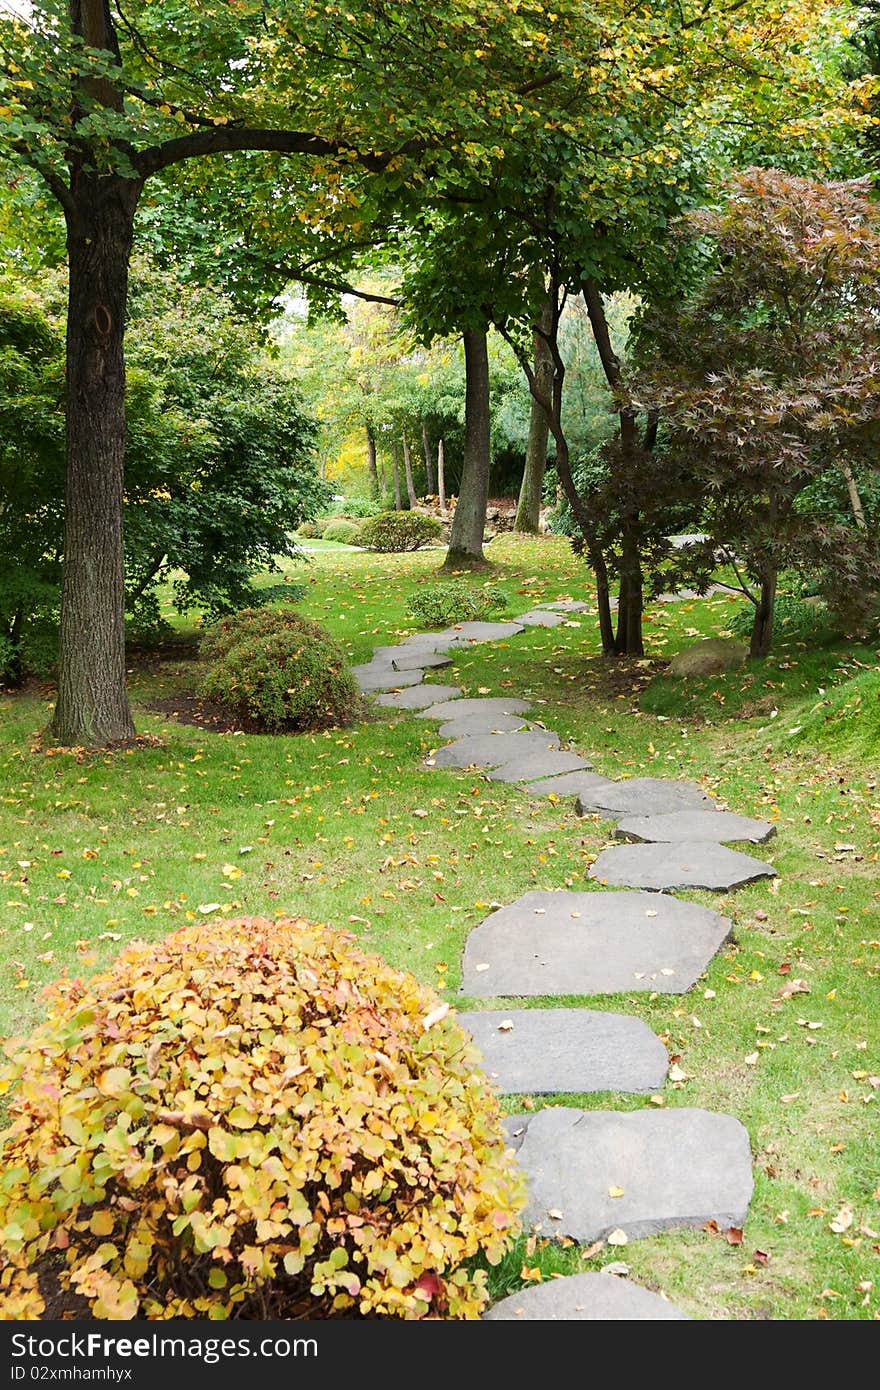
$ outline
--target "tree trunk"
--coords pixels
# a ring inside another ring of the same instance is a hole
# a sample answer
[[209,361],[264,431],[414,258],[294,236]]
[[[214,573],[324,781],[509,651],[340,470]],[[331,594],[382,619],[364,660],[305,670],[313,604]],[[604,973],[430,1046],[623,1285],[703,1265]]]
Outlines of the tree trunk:
[[403,509],[402,504],[399,467],[398,448],[396,441],[392,445],[392,457],[393,479],[395,510],[399,512]]
[[371,496],[379,495],[379,484],[375,438],[371,424],[366,424],[367,461]]
[[61,610],[58,696],[50,735],[61,744],[95,746],[130,740],[135,734],[128,703],[125,679],[125,597],[123,537],[123,474],[126,431],[125,404],[124,335],[130,250],[139,185],[128,180],[80,174],[75,192],[76,210],[67,212],[67,237],[70,273],[67,330],[67,456],[64,564]]
[[405,477],[409,509],[411,510],[417,506],[417,499],[414,486],[410,451],[407,436],[405,431],[402,432],[402,442],[405,472]]
[[624,522],[618,606],[618,622],[615,643],[615,651],[617,655],[640,656],[644,655],[643,634],[643,577],[638,539],[634,529],[637,518],[630,518]]
[[756,608],[750,642],[750,656],[754,658],[763,658],[769,654],[772,641],[777,580],[777,572],[773,570],[765,573],[762,577],[760,598]]
[[426,423],[422,421],[421,431],[426,472],[427,491],[430,496],[436,495],[436,483],[434,473],[434,467],[430,443],[428,435]]
[[466,383],[464,461],[458,499],[452,523],[449,547],[445,563],[446,567],[457,568],[484,564],[483,544],[488,500],[490,462],[490,423],[488,345],[486,330],[466,330],[463,336],[464,343]]
[[[514,525],[514,531],[538,534],[549,433],[549,424],[545,410],[533,396],[531,400],[529,433],[523,475]],[[545,335],[552,330],[552,307],[548,301],[543,307],[538,331],[533,334],[535,382],[542,394],[549,396],[552,384],[553,364],[552,354]]]
[[[609,656],[615,654],[615,637],[610,598],[610,588],[607,564],[603,550],[596,540],[589,516],[571,475],[568,443],[561,426],[561,410],[559,419],[554,418],[553,429],[556,451],[557,470],[563,492],[567,499],[583,536],[585,549],[596,581],[599,628],[603,655]],[[557,393],[559,397],[561,406],[561,393]]]
[[857,527],[862,531],[867,530],[867,524],[863,504],[860,496],[856,479],[848,460],[843,456],[838,462],[847,486],[848,493],[853,514]]
[[380,498],[384,501],[387,491],[387,481],[384,457],[380,455],[378,459],[379,481],[379,492]]
[[447,514],[447,502],[445,488],[445,450],[444,441],[442,437],[438,442],[437,455],[437,481],[439,509],[443,517]]

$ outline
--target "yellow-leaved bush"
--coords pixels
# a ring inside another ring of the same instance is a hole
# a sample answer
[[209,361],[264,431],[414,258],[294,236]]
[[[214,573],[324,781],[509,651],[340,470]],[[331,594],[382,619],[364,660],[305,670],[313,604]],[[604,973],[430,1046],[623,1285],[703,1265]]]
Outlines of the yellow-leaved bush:
[[109,971],[87,982],[63,981],[51,988],[49,1019],[26,1040],[9,1046],[10,1061],[0,1071],[0,1090],[10,1093],[10,1124],[0,1137],[0,1319],[33,1319],[58,1309],[98,1318],[357,1317],[478,1317],[485,1300],[485,1276],[472,1257],[497,1262],[515,1235],[523,1196],[501,1128],[499,1108],[467,1037],[430,990],[357,947],[349,935],[291,918],[273,921],[249,918],[189,926],[157,943],[132,943]]

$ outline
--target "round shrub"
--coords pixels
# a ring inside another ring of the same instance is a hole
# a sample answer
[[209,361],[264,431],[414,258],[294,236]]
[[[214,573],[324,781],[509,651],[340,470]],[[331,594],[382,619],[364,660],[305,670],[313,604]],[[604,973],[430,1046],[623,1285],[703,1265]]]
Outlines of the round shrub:
[[341,646],[320,626],[295,615],[285,615],[283,625],[275,625],[262,617],[263,610],[251,611],[248,623],[239,626],[240,635],[223,651],[222,646],[229,634],[219,634],[214,643],[202,646],[211,663],[202,681],[201,692],[260,729],[271,733],[292,732],[331,727],[352,722],[362,709],[362,698]]
[[297,531],[297,536],[302,539],[316,539],[319,535],[319,529],[317,523],[312,520],[301,522]]
[[360,543],[360,527],[352,521],[341,519],[332,522],[324,529],[323,540],[349,545],[356,545]]
[[72,1313],[97,1318],[477,1317],[485,1300],[485,1273],[464,1264],[479,1254],[496,1264],[516,1231],[521,1186],[510,1170],[497,1104],[462,1030],[428,989],[356,947],[348,935],[298,920],[239,919],[187,926],[159,943],[133,942],[110,970],[87,982],[65,979],[51,990],[48,1020],[27,1040],[8,1047],[12,1061],[0,1070],[0,1091],[10,1091],[10,1125],[0,1137],[0,1320],[41,1317],[45,1291],[53,1288]]
[[211,662],[222,660],[237,644],[255,637],[288,631],[299,631],[304,624],[309,628],[316,627],[300,617],[297,611],[291,608],[266,607],[243,609],[225,616],[207,628],[201,639],[200,650],[202,657]]
[[365,521],[360,530],[360,544],[366,548],[385,553],[399,553],[416,550],[440,539],[443,530],[441,522],[435,518],[416,511],[391,511],[382,513]]
[[[829,624],[828,610],[824,603],[816,601],[810,603],[806,598],[793,594],[779,594],[776,598],[774,608],[774,633],[777,638],[787,637],[807,641],[817,637]],[[738,636],[746,638],[751,634],[755,610],[754,605],[750,601],[736,610],[728,620],[727,627]]]
[[504,610],[507,606],[507,596],[500,588],[490,585],[479,588],[474,588],[464,583],[451,581],[432,584],[424,588],[411,599],[406,610],[408,615],[422,626],[433,627],[479,619],[489,614]]

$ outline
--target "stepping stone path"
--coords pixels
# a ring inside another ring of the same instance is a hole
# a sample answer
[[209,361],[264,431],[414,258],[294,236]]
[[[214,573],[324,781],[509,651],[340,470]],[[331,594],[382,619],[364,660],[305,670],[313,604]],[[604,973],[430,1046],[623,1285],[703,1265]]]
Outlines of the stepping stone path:
[[458,1021],[472,1036],[482,1054],[487,1073],[503,1094],[606,1091],[653,1092],[664,1085],[669,1061],[665,1047],[646,1023],[632,1017],[583,1009],[533,1008],[510,1011],[459,1012]]
[[765,843],[777,833],[773,824],[723,811],[690,810],[654,815],[628,817],[617,823],[616,836],[631,841],[668,843],[706,841],[720,843],[740,842]]
[[469,933],[463,957],[462,992],[473,997],[529,997],[650,992],[680,994],[692,987],[731,932],[731,922],[707,907],[652,893],[630,892],[606,893],[532,890],[491,915]]
[[[770,864],[726,847],[728,842],[765,843],[775,831],[771,824],[721,810],[697,783],[646,777],[613,782],[595,773],[588,759],[562,748],[557,734],[523,718],[532,705],[515,695],[464,699],[458,687],[424,681],[425,673],[450,664],[449,651],[487,641],[507,641],[529,627],[554,627],[592,606],[580,600],[545,601],[512,622],[471,622],[436,633],[421,633],[376,649],[372,661],[354,669],[363,690],[376,693],[377,704],[438,722],[441,736],[451,740],[427,761],[432,769],[481,767],[490,780],[520,784],[529,794],[576,798],[577,814],[617,821],[616,837],[632,841],[602,851],[590,876],[624,891],[531,891],[491,915],[470,932],[463,955],[462,991],[476,999],[616,994],[682,994],[693,986],[732,931],[729,920],[708,908],[667,895],[678,887],[732,888],[775,873]],[[552,1106],[504,1121],[529,1191],[524,1220],[548,1236],[591,1244],[615,1231],[617,1245],[678,1226],[742,1226],[753,1191],[748,1134],[733,1116],[686,1108],[590,1111]],[[664,1083],[669,1059],[661,1042],[638,1018],[582,1008],[499,1008],[464,1011],[458,1018],[474,1039],[491,1079],[503,1095],[657,1091]],[[516,1292],[485,1314],[486,1320],[682,1320],[686,1315],[653,1294],[613,1275],[582,1273]]]
[[689,1320],[686,1315],[664,1299],[632,1283],[627,1279],[601,1273],[585,1272],[530,1286],[502,1300],[483,1315],[483,1320],[531,1321],[596,1320]]
[[691,842],[630,844],[613,846],[601,852],[589,872],[591,877],[607,885],[639,888],[656,891],[699,888],[720,891],[728,891],[763,877],[775,877],[775,870],[771,865],[738,851],[705,840]]
[[744,1225],[753,1191],[752,1165],[748,1135],[741,1123],[732,1116],[688,1108],[620,1113],[556,1107],[507,1118],[505,1125],[528,1181],[528,1198],[523,1223],[540,1228],[541,1233],[591,1243],[621,1229],[633,1240],[678,1227],[700,1227],[712,1220],[722,1229]]

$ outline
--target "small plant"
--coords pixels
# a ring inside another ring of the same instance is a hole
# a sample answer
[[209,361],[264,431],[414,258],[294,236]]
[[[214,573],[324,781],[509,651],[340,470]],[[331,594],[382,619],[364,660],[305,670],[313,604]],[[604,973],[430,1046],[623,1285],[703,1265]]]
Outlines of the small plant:
[[507,607],[507,595],[497,586],[473,588],[463,583],[453,582],[436,583],[416,594],[411,600],[407,608],[407,614],[421,626],[430,628],[479,619],[491,613],[502,611]]
[[360,541],[360,528],[354,521],[341,519],[332,521],[325,529],[323,533],[324,540],[347,545],[357,545]]
[[389,511],[368,519],[360,529],[360,544],[371,550],[387,553],[400,553],[417,550],[438,540],[442,534],[442,523],[437,519],[415,511]]
[[[828,610],[824,603],[818,601],[808,602],[805,598],[795,594],[783,594],[776,597],[774,609],[774,630],[777,638],[786,637],[807,641],[819,636],[823,630],[828,629],[829,619]],[[754,619],[754,607],[750,602],[737,609],[728,621],[727,626],[735,635],[746,639],[750,636]]]
[[0,1137],[0,1320],[39,1319],[50,1286],[74,1315],[113,1319],[397,1317],[477,1318],[486,1300],[486,1274],[473,1257],[497,1264],[516,1233],[522,1186],[510,1169],[498,1105],[465,1034],[430,990],[356,947],[349,936],[299,920],[240,919],[187,926],[161,942],[133,942],[110,970],[89,982],[63,979],[51,991],[48,1020],[27,1040],[9,1048],[11,1062],[0,1069],[0,1092],[10,1092],[10,1125]]
[[246,610],[216,624],[203,641],[202,652],[210,664],[201,684],[202,694],[252,722],[259,730],[273,733],[294,732],[350,724],[362,710],[362,698],[341,646],[323,628],[287,610]]

